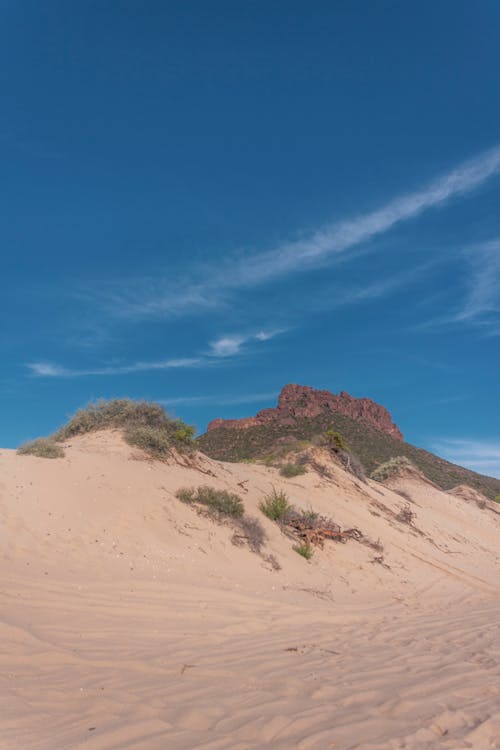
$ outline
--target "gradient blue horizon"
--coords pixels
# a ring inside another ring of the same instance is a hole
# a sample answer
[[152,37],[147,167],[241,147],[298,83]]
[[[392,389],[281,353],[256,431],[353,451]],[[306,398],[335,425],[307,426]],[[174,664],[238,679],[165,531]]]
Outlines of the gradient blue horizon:
[[0,298],[0,446],[8,447],[55,430],[75,409],[96,398],[132,397],[157,400],[202,431],[213,417],[242,417],[274,404],[281,387],[291,382],[369,397],[387,407],[408,441],[482,473],[500,476],[499,388],[500,298],[500,49],[498,41],[500,6],[492,0],[477,5],[462,0],[400,4],[391,0],[336,2],[164,2],[41,3],[0,2],[2,219],[2,294]]

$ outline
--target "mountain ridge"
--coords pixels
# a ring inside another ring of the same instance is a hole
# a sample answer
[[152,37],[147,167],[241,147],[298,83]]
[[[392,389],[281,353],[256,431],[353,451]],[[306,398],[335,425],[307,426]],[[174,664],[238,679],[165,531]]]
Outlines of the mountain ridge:
[[[353,400],[374,404],[377,414],[387,414],[391,424],[398,431],[392,434],[375,426],[375,421],[357,419],[325,405],[335,403],[335,394],[328,394],[333,398],[320,401],[324,407],[312,416],[304,415],[304,410],[300,404],[294,409],[289,397],[293,394],[308,394],[315,390],[305,386],[285,386],[286,416],[284,411],[278,407],[260,411],[257,416],[238,420],[213,420],[206,432],[197,439],[197,445],[200,450],[215,459],[228,461],[257,460],[268,457],[276,447],[288,442],[292,449],[294,441],[308,441],[330,429],[340,432],[352,452],[356,454],[369,474],[382,463],[397,456],[406,456],[421,470],[424,475],[442,489],[449,490],[460,484],[465,484],[491,498],[500,494],[500,479],[486,476],[452,463],[426,450],[404,442],[401,432],[385,408],[368,399]],[[316,391],[321,394],[330,392]]]
[[314,418],[326,411],[334,411],[386,433],[399,440],[403,441],[403,435],[398,426],[394,423],[388,409],[368,398],[356,398],[344,391],[335,394],[327,390],[320,390],[296,384],[288,384],[283,387],[278,398],[278,405],[274,408],[267,408],[260,411],[253,417],[225,420],[220,418],[211,421],[207,428],[208,432],[218,428],[231,429],[246,429],[276,421],[285,426],[292,424],[295,418]]

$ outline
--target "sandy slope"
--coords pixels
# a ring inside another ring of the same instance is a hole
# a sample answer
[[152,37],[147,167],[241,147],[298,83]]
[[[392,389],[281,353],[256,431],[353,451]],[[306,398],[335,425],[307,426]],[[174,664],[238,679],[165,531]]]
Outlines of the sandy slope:
[[[392,490],[373,483],[362,485],[338,467],[330,465],[331,479],[312,473],[286,481],[274,470],[247,464],[223,464],[200,457],[196,469],[139,459],[116,433],[102,433],[73,440],[64,459],[51,461],[0,451],[1,629],[0,750],[120,750],[301,748],[374,750],[446,748],[500,748],[500,514],[444,492],[414,476],[396,481]],[[329,543],[308,562],[292,551],[292,541],[258,512],[258,503],[273,483],[286,489],[295,505],[319,511],[383,544],[383,553],[353,541],[344,545]],[[276,571],[265,558],[231,543],[232,529],[217,525],[174,498],[176,488],[204,483],[239,491],[248,513],[261,517],[268,538],[263,555],[273,554],[282,567]],[[411,527],[397,519],[407,500],[396,492],[407,492],[415,519]]]

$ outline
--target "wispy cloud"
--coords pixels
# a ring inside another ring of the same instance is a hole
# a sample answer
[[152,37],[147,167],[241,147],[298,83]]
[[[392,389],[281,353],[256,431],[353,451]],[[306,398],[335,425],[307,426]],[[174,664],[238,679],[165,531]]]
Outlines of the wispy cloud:
[[284,332],[284,328],[266,331],[259,331],[254,333],[226,335],[215,340],[210,343],[210,347],[209,356],[224,357],[234,356],[240,353],[244,345],[254,341],[265,342]]
[[500,442],[469,439],[436,439],[432,445],[432,449],[437,453],[452,462],[466,467],[481,473],[500,478]]
[[253,333],[225,335],[211,342],[208,352],[195,357],[149,361],[139,361],[128,364],[110,365],[93,368],[71,368],[48,362],[38,362],[30,363],[26,365],[33,375],[40,377],[72,378],[76,377],[122,375],[148,371],[206,367],[213,365],[216,361],[239,355],[243,352],[244,345],[254,341],[265,342],[284,332],[285,328],[266,331],[260,331]]
[[43,362],[30,363],[27,366],[34,375],[45,377],[74,377],[127,374],[147,371],[197,367],[201,365],[204,360],[196,358],[172,359],[161,361],[153,361],[147,362],[141,361],[133,363],[127,365],[109,366],[85,369],[76,369],[68,368],[51,363]]
[[488,337],[500,335],[500,239],[496,239],[466,247],[461,249],[460,256],[466,263],[465,290],[462,294],[462,301],[451,309],[439,316],[423,321],[415,326],[415,330],[434,330],[438,331],[445,327],[464,325],[477,330],[484,336]]
[[392,274],[361,285],[349,287],[336,285],[332,290],[331,286],[326,291],[316,295],[309,304],[315,310],[333,309],[384,298],[395,294],[427,277],[430,271],[438,265],[439,260],[434,260],[401,272]]
[[455,322],[467,322],[478,323],[488,327],[500,328],[500,240],[496,239],[467,250],[466,255],[469,263],[470,271],[468,278],[468,291],[462,308],[455,316]]
[[213,268],[209,266],[193,271],[190,281],[169,283],[162,280],[142,279],[129,283],[108,285],[86,293],[88,298],[99,303],[115,315],[133,318],[191,313],[216,307],[225,303],[230,292],[266,283],[290,274],[302,272],[322,265],[390,230],[398,224],[416,218],[429,209],[440,207],[452,200],[466,195],[500,172],[500,147],[496,147],[470,160],[432,181],[419,190],[398,196],[376,210],[348,219],[325,225],[307,237],[282,244],[266,252],[241,255]]
[[177,397],[161,399],[158,401],[166,406],[174,407],[180,405],[218,405],[216,406],[251,404],[258,403],[269,402],[277,398],[278,392],[268,392],[264,393],[247,394],[228,396],[215,394]]

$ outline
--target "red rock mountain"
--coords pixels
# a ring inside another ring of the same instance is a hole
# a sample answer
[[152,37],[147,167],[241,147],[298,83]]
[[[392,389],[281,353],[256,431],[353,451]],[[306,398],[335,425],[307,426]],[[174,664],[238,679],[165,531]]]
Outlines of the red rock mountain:
[[402,441],[403,436],[397,425],[393,422],[390,413],[382,406],[366,398],[355,398],[343,391],[338,394],[334,394],[326,390],[316,390],[311,387],[289,384],[284,387],[280,394],[277,407],[265,409],[259,412],[253,417],[238,419],[214,419],[208,426],[208,432],[221,427],[231,429],[245,429],[249,427],[264,425],[277,422],[287,426],[294,423],[295,418],[314,418],[329,411],[336,412],[368,425],[376,429]]

